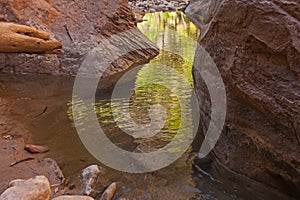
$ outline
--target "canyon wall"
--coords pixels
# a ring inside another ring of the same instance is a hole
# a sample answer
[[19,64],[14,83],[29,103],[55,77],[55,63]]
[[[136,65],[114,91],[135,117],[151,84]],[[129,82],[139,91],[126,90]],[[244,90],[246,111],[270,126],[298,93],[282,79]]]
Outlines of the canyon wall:
[[[130,7],[127,0],[24,0],[17,0],[13,1],[7,0],[1,0],[0,5],[0,21],[14,22],[30,26],[50,33],[53,39],[59,40],[63,42],[64,55],[40,55],[18,54],[0,54],[0,71],[11,73],[39,73],[60,74],[75,75],[87,54],[107,38],[127,30],[136,28],[136,20]],[[102,52],[106,54],[114,54],[115,49],[123,48],[127,45],[135,46],[138,50],[127,54],[114,61],[105,75],[110,75],[124,70],[136,63],[146,62],[158,54],[158,48],[152,43],[136,29],[135,31],[127,34],[121,41],[109,45],[114,48],[107,48],[107,52]]]
[[[193,0],[186,10],[187,15],[201,30],[199,42],[213,58],[221,74],[226,87],[227,99],[227,113],[225,125],[220,138],[213,152],[217,161],[233,172],[252,179],[293,196],[300,196],[300,86],[300,0]],[[194,72],[196,92],[201,104],[201,126],[199,132],[205,133],[210,119],[210,109],[211,101],[204,82],[201,76],[195,69],[202,66],[194,66]]]

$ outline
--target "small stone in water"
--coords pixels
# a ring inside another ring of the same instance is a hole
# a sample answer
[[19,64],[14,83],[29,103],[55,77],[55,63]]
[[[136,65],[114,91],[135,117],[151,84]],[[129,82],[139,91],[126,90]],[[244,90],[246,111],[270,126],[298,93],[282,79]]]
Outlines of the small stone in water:
[[112,183],[104,192],[101,197],[100,200],[112,200],[115,194],[117,189],[116,184],[117,183]]
[[44,153],[49,151],[49,148],[46,146],[41,146],[37,145],[27,144],[24,149],[29,152],[32,153]]
[[100,173],[100,170],[98,166],[96,165],[92,165],[82,170],[80,180],[84,187],[83,190],[82,194],[90,196],[94,192],[94,188],[96,184],[98,177]]

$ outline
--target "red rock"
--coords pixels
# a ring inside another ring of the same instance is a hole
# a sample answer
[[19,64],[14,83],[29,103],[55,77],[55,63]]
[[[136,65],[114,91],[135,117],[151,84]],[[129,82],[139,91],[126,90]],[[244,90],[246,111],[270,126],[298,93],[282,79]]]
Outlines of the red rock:
[[32,153],[44,153],[49,151],[49,148],[46,146],[41,146],[29,144],[27,144],[24,149],[29,152]]
[[[89,0],[76,1],[70,0],[18,0],[14,1],[6,0],[1,0],[0,7],[1,18],[9,22],[15,22],[26,25],[48,32],[55,39],[63,42],[63,47],[64,55],[48,55],[42,56],[23,54],[0,54],[0,71],[6,72],[23,73],[40,73],[59,74],[76,75],[79,68],[87,54],[107,38],[111,36],[136,27],[134,14],[128,4],[128,0],[105,0],[101,1]],[[112,44],[117,48],[121,48],[127,45],[135,45],[140,49],[130,53],[119,59],[110,66],[110,70],[104,76],[111,75],[125,70],[137,62],[146,62],[158,54],[158,48],[139,31],[134,34],[128,35],[125,42]],[[107,48],[107,56],[116,52],[111,48]]]
[[116,183],[112,183],[104,192],[101,197],[100,200],[112,200],[116,192],[117,188]]
[[[192,1],[186,11],[190,17],[201,30],[202,34],[199,41],[206,50],[210,53],[218,67],[226,86],[227,92],[227,114],[226,123],[221,136],[214,150],[217,159],[225,166],[233,171],[295,196],[300,195],[300,178],[299,173],[300,153],[299,149],[300,139],[300,43],[299,35],[300,31],[300,5],[298,0],[289,0],[285,1],[275,0],[262,0],[258,1],[252,0],[243,1],[225,0],[218,1],[208,0],[202,1]],[[206,113],[210,113],[210,99],[207,91],[202,89],[206,87],[198,73],[194,72],[196,92],[202,103],[201,107],[203,111],[201,118],[201,132],[205,133],[210,119]]]

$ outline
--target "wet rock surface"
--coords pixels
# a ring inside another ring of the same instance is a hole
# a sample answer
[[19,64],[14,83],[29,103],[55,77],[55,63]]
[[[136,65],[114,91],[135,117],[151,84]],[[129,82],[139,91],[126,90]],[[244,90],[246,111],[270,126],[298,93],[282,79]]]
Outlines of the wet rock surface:
[[30,144],[26,144],[24,148],[25,150],[31,153],[44,153],[49,151],[49,148],[47,146],[43,146]]
[[83,185],[83,189],[82,194],[90,196],[94,192],[94,188],[97,182],[98,177],[100,173],[100,170],[98,166],[96,165],[92,165],[82,170],[80,178],[80,181]]
[[[238,174],[248,177],[284,192],[294,197],[299,196],[300,186],[299,164],[300,162],[299,141],[300,113],[300,42],[299,38],[300,24],[299,1],[280,1],[276,0],[254,1],[234,1],[230,0],[214,1],[210,0],[200,1],[195,0],[191,2],[186,11],[191,20],[201,29],[201,35],[200,42],[213,58],[218,67],[226,86],[227,94],[227,118],[222,134],[214,150],[215,157],[222,165]],[[197,95],[201,103],[201,133],[205,133],[208,125],[211,102],[204,82],[199,73],[194,70],[194,75]]]
[[129,0],[129,5],[135,10],[137,10],[144,13],[149,13],[165,11],[177,11],[185,8],[188,4],[188,0]]
[[[0,71],[11,73],[38,73],[59,74],[76,75],[76,74],[84,59],[91,50],[96,47],[107,38],[111,36],[136,27],[136,20],[131,9],[126,0],[119,1],[115,0],[93,1],[94,0],[75,1],[71,0],[61,1],[60,0],[48,1],[44,0],[14,1],[5,0],[0,3],[1,20],[27,25],[50,33],[52,39],[60,40],[63,44],[64,55],[45,55],[12,54],[0,54]],[[132,35],[129,34],[122,39],[127,41],[110,44],[113,48],[107,48],[107,55],[115,54],[115,49],[124,48],[124,44],[128,45],[132,42],[138,50],[129,53],[116,60],[109,67],[110,70],[104,75],[111,75],[123,71],[131,66],[135,63],[146,62],[158,54],[158,48],[152,43],[138,31]]]
[[100,172],[100,168],[96,165],[90,165],[79,172],[74,174],[70,177],[68,177],[64,183],[64,184],[57,188],[57,190],[54,195],[55,197],[63,195],[78,195],[91,196],[95,196],[99,194],[99,193],[98,189],[96,189]]
[[116,183],[112,183],[112,184],[108,186],[108,187],[104,192],[101,197],[100,200],[112,200],[116,192],[117,188],[117,187]]

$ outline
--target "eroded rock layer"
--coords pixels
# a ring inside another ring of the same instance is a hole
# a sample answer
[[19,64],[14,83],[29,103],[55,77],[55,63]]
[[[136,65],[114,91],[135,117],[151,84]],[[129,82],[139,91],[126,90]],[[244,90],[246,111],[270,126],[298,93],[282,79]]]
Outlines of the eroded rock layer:
[[[75,75],[87,54],[107,38],[119,33],[136,27],[135,19],[131,9],[128,5],[127,0],[103,0],[99,1],[93,0],[18,0],[14,1],[4,0],[0,2],[0,20],[11,22],[15,22],[33,27],[51,33],[52,38],[63,42],[64,55],[49,55],[41,56],[25,54],[15,55],[17,54],[0,54],[0,71],[18,73],[37,73],[66,74]],[[158,54],[157,48],[145,37],[139,32],[134,35],[129,35],[125,38],[126,42],[112,45],[116,45],[114,49],[123,47],[125,43],[136,46],[139,49],[126,55],[114,62],[111,66],[109,71],[106,76],[126,69],[135,63],[146,62]],[[106,54],[113,54],[116,52],[111,52],[108,47]]]
[[[191,2],[186,11],[190,18],[201,30],[202,34],[199,41],[212,57],[217,65],[226,86],[227,98],[227,113],[226,122],[221,136],[214,150],[217,159],[223,164],[235,172],[244,175],[294,196],[300,195],[300,112],[300,0],[219,0],[196,0]],[[201,132],[206,132],[209,120],[210,106],[210,99],[201,76],[194,69],[195,84],[198,97],[201,101],[202,111]]]

